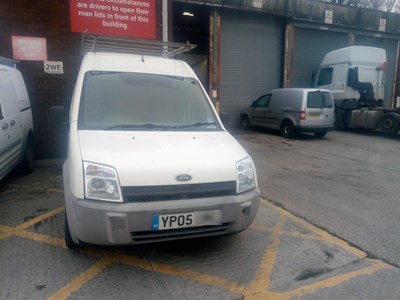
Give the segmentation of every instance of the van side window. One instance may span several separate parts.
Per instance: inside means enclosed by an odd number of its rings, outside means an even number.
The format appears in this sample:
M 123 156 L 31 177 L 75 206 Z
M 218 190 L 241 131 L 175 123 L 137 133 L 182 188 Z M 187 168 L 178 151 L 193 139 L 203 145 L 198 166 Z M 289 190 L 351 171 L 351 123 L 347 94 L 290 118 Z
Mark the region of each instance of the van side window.
M 259 98 L 256 102 L 256 107 L 268 107 L 269 105 L 270 100 L 271 96 L 270 94 L 266 94 L 268 95 L 264 95 Z
M 0 100 L 0 119 L 1 121 L 4 117 L 3 116 L 1 102 Z
M 307 108 L 331 108 L 333 107 L 333 103 L 332 98 L 330 93 L 326 92 L 309 92 L 307 98 Z
M 331 67 L 327 67 L 320 70 L 318 78 L 317 86 L 322 86 L 327 85 L 332 83 L 333 68 Z

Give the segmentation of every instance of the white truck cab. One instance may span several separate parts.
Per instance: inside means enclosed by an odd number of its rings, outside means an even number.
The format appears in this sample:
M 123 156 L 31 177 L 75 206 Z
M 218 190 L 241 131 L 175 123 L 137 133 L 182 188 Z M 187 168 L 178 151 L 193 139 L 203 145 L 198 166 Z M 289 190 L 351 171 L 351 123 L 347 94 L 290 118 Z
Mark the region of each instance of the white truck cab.
M 312 86 L 318 88 L 322 88 L 330 90 L 333 94 L 335 106 L 335 125 L 336 129 L 344 129 L 348 127 L 375 129 L 379 127 L 382 132 L 390 135 L 396 133 L 398 130 L 400 119 L 397 112 L 393 115 L 384 116 L 385 113 L 390 111 L 384 111 L 385 87 L 385 68 L 387 63 L 386 50 L 381 48 L 366 46 L 351 46 L 332 51 L 326 54 L 318 69 L 314 72 Z
M 356 85 L 360 83 L 371 83 L 373 90 L 373 95 L 374 99 L 384 99 L 384 71 L 387 61 L 385 49 L 365 46 L 351 46 L 344 48 L 338 49 L 330 52 L 325 55 L 318 71 L 318 76 L 315 77 L 316 80 L 313 85 L 319 88 L 324 88 L 331 91 L 335 99 L 341 100 L 344 99 L 361 99 L 360 88 Z
M 34 134 L 31 107 L 28 95 L 22 74 L 15 67 L 16 61 L 0 57 L 0 180 L 4 178 L 9 172 L 20 165 L 25 173 L 30 173 L 33 171 L 34 155 L 33 146 L 34 148 Z
M 247 152 L 224 128 L 209 98 L 192 69 L 183 61 L 144 55 L 108 53 L 87 53 L 83 59 L 73 95 L 69 119 L 69 139 L 68 154 L 63 170 L 66 209 L 65 238 L 68 247 L 73 248 L 81 244 L 113 245 L 142 243 L 240 232 L 251 224 L 257 212 L 260 196 L 254 164 Z

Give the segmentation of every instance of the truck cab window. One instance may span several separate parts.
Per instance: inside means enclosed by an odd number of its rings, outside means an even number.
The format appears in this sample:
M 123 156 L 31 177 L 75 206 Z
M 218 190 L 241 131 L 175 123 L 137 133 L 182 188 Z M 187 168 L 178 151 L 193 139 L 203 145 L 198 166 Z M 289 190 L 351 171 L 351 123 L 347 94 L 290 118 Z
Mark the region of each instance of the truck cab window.
M 333 68 L 331 67 L 327 67 L 320 70 L 318 79 L 317 86 L 322 86 L 331 84 L 332 82 Z

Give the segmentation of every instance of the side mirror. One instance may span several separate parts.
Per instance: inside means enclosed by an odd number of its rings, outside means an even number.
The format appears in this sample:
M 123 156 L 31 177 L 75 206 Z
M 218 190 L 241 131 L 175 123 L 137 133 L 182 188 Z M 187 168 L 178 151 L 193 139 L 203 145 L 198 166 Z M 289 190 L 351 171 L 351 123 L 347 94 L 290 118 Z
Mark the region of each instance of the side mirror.
M 256 101 L 253 101 L 251 105 L 251 107 L 256 107 Z
M 48 122 L 49 126 L 56 127 L 58 128 L 64 126 L 65 122 L 64 123 L 65 110 L 64 106 L 52 106 L 49 111 Z

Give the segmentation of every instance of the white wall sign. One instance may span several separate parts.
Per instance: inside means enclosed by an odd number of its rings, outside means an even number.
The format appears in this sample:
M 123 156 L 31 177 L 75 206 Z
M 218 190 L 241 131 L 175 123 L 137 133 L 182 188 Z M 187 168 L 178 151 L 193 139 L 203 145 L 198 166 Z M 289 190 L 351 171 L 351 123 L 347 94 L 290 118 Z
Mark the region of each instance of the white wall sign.
M 48 74 L 64 74 L 63 69 L 63 62 L 61 61 L 45 61 L 44 64 L 44 72 Z
M 333 20 L 333 11 L 331 10 L 325 10 L 325 23 L 332 24 Z
M 380 19 L 379 27 L 379 31 L 385 31 L 386 25 L 386 19 Z
M 262 8 L 263 6 L 263 0 L 253 0 L 253 7 L 258 8 Z

